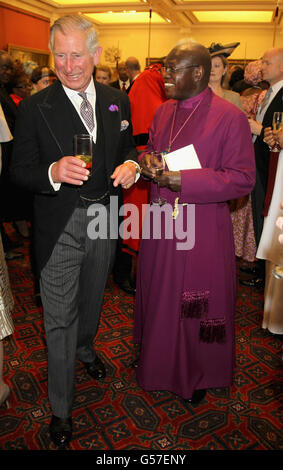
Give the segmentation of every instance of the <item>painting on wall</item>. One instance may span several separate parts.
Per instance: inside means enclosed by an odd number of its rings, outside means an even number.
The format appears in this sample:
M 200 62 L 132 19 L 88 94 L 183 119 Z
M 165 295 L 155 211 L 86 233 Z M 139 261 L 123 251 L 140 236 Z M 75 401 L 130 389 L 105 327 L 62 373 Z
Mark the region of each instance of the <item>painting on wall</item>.
M 25 69 L 30 65 L 31 68 L 35 68 L 37 66 L 45 66 L 49 65 L 50 56 L 49 51 L 40 50 L 28 48 L 16 45 L 10 44 L 8 46 L 8 52 L 11 56 L 13 60 L 17 60 L 25 64 Z

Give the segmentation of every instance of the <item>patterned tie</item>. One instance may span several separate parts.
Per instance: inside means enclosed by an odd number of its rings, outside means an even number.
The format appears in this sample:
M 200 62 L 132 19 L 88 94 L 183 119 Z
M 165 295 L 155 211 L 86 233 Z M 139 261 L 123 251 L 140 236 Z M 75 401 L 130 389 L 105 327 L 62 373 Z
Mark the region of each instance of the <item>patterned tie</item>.
M 87 96 L 85 92 L 81 92 L 77 94 L 83 99 L 80 108 L 81 117 L 82 116 L 90 131 L 92 132 L 94 128 L 94 120 L 93 109 L 91 103 L 87 100 Z

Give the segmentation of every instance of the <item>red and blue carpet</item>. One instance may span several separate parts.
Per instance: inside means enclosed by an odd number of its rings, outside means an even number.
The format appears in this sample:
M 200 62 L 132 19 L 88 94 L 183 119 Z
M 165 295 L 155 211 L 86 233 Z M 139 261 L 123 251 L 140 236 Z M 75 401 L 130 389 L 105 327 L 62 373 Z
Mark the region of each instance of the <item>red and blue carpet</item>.
M 92 380 L 81 363 L 77 362 L 76 381 L 76 392 L 73 414 L 74 433 L 70 446 L 70 450 L 151 450 L 157 452 L 163 451 L 224 450 L 282 450 L 282 389 L 280 374 L 282 370 L 282 338 L 261 329 L 263 297 L 262 292 L 238 286 L 236 325 L 236 352 L 237 364 L 234 376 L 234 382 L 232 388 L 209 390 L 204 401 L 199 405 L 190 405 L 168 392 L 158 392 L 146 393 L 138 387 L 135 378 L 135 371 L 131 366 L 134 356 L 132 338 L 134 299 L 122 292 L 110 278 L 107 286 L 101 320 L 96 342 L 97 349 L 107 368 L 107 377 L 101 383 Z M 11 284 L 15 300 L 15 308 L 13 314 L 15 333 L 5 343 L 5 355 L 4 374 L 11 389 L 10 408 L 0 407 L 0 450 L 50 450 L 55 449 L 49 438 L 48 427 L 51 414 L 47 394 L 47 354 L 41 307 L 37 308 L 33 294 L 33 280 L 28 253 L 29 242 L 25 240 L 23 249 L 25 258 L 8 262 Z

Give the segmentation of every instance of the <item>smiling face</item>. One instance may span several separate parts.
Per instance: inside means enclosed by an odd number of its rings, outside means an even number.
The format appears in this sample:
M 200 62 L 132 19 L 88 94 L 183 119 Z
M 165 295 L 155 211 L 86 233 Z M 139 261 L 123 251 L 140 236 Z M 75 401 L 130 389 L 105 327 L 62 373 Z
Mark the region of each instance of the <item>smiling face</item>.
M 80 30 L 71 30 L 64 34 L 59 30 L 54 33 L 53 51 L 55 68 L 57 76 L 63 85 L 78 92 L 85 91 L 90 82 L 93 72 L 94 66 L 98 64 L 102 50 L 99 46 L 95 53 L 91 54 L 87 46 L 87 38 L 85 33 Z
M 168 55 L 165 63 L 164 82 L 166 91 L 168 98 L 179 100 L 184 100 L 197 95 L 204 89 L 207 83 L 206 78 L 205 66 L 202 63 L 202 49 L 197 47 L 193 48 L 176 47 Z M 208 56 L 209 62 L 210 64 L 210 59 Z
M 211 72 L 209 82 L 209 84 L 216 85 L 221 84 L 222 80 L 225 75 L 227 71 L 227 67 L 224 64 L 220 56 L 214 56 L 216 57 L 212 57 L 211 62 L 212 66 L 211 68 Z

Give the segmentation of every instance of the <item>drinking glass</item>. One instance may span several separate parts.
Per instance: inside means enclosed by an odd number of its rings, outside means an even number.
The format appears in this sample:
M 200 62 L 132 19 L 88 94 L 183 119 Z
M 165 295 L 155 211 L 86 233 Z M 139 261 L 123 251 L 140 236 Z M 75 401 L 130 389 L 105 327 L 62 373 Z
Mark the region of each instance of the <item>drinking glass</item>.
M 273 129 L 273 131 L 277 131 L 282 129 L 283 127 L 283 112 L 274 112 L 273 117 L 272 125 Z M 280 152 L 281 149 L 279 145 L 276 142 L 276 144 L 272 150 L 274 152 Z
M 92 136 L 88 134 L 78 134 L 74 136 L 74 155 L 78 158 L 82 160 L 86 163 L 86 169 L 88 169 L 90 173 L 89 172 L 89 177 L 91 176 L 92 164 L 92 145 L 93 143 Z
M 158 152 L 151 152 L 150 155 L 150 159 L 151 167 L 154 168 L 156 176 L 161 176 L 165 168 L 165 160 L 163 154 Z M 160 187 L 158 181 L 157 183 L 157 196 L 158 197 L 153 200 L 152 199 L 152 204 L 158 205 L 161 206 L 163 205 L 168 201 L 160 196 Z
M 283 266 L 279 265 L 275 265 L 274 269 L 272 271 L 273 276 L 277 279 L 283 280 Z

